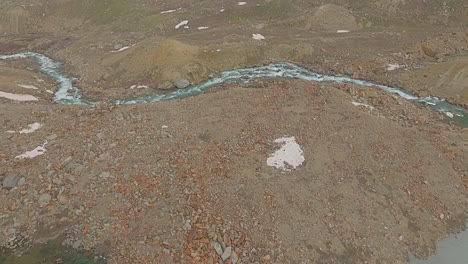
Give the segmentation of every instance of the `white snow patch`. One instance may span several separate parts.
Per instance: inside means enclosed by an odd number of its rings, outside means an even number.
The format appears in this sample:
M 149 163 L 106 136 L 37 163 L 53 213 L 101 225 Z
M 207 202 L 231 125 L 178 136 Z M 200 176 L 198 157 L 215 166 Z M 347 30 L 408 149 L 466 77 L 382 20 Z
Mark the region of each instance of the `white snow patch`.
M 207 26 L 202 26 L 197 28 L 199 29 L 197 30 L 204 30 L 210 28 Z
M 351 31 L 349 30 L 337 30 L 338 35 L 339 34 L 348 33 Z
M 185 21 L 182 21 L 174 27 L 176 28 L 174 29 L 179 29 L 179 28 L 187 26 L 189 22 L 188 20 L 183 20 Z
M 123 51 L 128 49 L 132 46 L 125 46 L 121 48 L 119 48 L 121 49 L 110 51 L 114 53 Z
M 454 118 L 454 114 L 450 112 L 445 112 L 446 115 L 450 118 Z
M 129 88 L 132 89 L 148 89 L 149 87 L 145 85 L 133 85 Z
M 170 128 L 166 125 L 164 125 L 160 128 L 165 129 Z
M 387 71 L 393 71 L 404 67 L 404 66 L 397 64 L 388 64 L 387 67 Z
M 26 152 L 23 154 L 17 156 L 14 158 L 18 159 L 33 158 L 37 156 L 45 154 L 46 151 L 45 146 L 48 142 L 46 141 L 43 145 L 36 147 L 34 150 Z
M 241 6 L 245 5 L 248 3 L 246 2 L 238 2 L 238 5 Z
M 224 8 L 219 11 L 220 12 L 224 12 L 226 10 Z
M 164 14 L 176 12 L 178 10 L 173 9 L 172 10 L 168 10 L 160 12 L 160 14 Z
M 265 37 L 263 35 L 259 34 L 252 34 L 252 38 L 256 40 L 265 40 Z
M 36 86 L 32 85 L 28 85 L 18 84 L 18 86 L 23 88 L 28 89 L 38 90 L 38 88 Z
M 1 97 L 12 100 L 19 101 L 38 101 L 40 100 L 36 97 L 31 95 L 25 94 L 16 94 L 8 93 L 0 91 L 0 97 Z
M 374 107 L 364 103 L 354 102 L 351 103 L 355 106 L 363 106 L 367 108 L 370 108 L 371 110 L 375 109 Z
M 171 13 L 181 10 L 182 8 L 181 7 L 175 10 L 175 9 L 163 11 L 159 14 L 164 14 Z
M 23 129 L 20 131 L 18 132 L 21 134 L 27 134 L 32 133 L 37 130 L 41 128 L 43 125 L 37 122 L 36 122 L 32 124 L 30 124 L 29 123 L 28 128 Z
M 53 94 L 54 92 L 50 90 L 46 89 L 45 91 L 50 94 Z
M 267 165 L 285 171 L 291 171 L 291 168 L 295 169 L 299 166 L 302 165 L 305 160 L 303 152 L 300 145 L 296 143 L 295 137 L 285 137 L 274 140 L 275 143 L 283 144 L 281 148 L 272 154 L 267 160 Z

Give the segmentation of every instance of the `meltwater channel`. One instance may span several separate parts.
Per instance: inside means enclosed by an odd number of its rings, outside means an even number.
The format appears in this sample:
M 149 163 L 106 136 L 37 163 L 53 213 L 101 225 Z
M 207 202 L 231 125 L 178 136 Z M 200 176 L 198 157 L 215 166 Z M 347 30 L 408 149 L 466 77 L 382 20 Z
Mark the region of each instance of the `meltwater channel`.
M 408 100 L 423 103 L 444 114 L 453 119 L 457 125 L 468 127 L 468 110 L 459 106 L 448 103 L 446 100 L 435 97 L 419 97 L 401 88 L 387 86 L 373 82 L 353 78 L 344 76 L 336 76 L 320 74 L 294 64 L 286 62 L 279 62 L 263 66 L 225 71 L 220 73 L 216 77 L 187 88 L 173 91 L 165 94 L 140 97 L 127 99 L 123 99 L 114 101 L 115 104 L 128 104 L 149 103 L 174 99 L 185 98 L 200 94 L 206 90 L 224 83 L 241 82 L 248 82 L 254 79 L 268 77 L 278 77 L 293 78 L 311 81 L 320 82 L 349 83 L 363 86 L 380 88 L 388 92 L 396 94 Z M 32 58 L 36 60 L 39 65 L 39 70 L 54 79 L 59 84 L 59 88 L 55 94 L 54 103 L 73 105 L 93 105 L 97 103 L 86 99 L 84 99 L 79 89 L 73 86 L 73 77 L 65 73 L 61 69 L 61 63 L 57 62 L 43 54 L 32 52 L 21 53 L 8 55 L 0 55 L 0 60 L 28 58 Z

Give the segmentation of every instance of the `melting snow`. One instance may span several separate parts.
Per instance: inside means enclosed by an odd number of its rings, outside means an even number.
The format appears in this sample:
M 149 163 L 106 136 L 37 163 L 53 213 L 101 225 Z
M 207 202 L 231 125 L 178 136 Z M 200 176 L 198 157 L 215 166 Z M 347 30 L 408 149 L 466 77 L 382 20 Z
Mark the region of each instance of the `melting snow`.
M 32 85 L 28 85 L 18 84 L 18 86 L 23 88 L 28 89 L 38 90 L 38 88 L 36 86 Z
M 351 103 L 355 106 L 363 106 L 367 108 L 370 108 L 371 110 L 375 108 L 374 107 L 364 103 L 354 102 Z
M 387 71 L 393 71 L 401 68 L 404 67 L 398 64 L 388 64 L 387 67 Z
M 183 8 L 177 8 L 179 9 L 174 10 L 176 9 L 168 10 L 160 12 L 160 14 L 164 14 L 171 13 L 181 10 Z
M 110 51 L 114 53 L 123 51 L 130 48 L 130 46 L 127 46 L 120 48 L 121 49 Z
M 175 12 L 178 10 L 168 10 L 160 12 L 162 14 L 170 13 Z
M 15 157 L 17 159 L 33 158 L 37 156 L 45 154 L 46 151 L 45 146 L 48 142 L 46 141 L 43 145 L 36 147 L 34 150 L 26 152 L 25 153 Z
M 27 134 L 32 133 L 37 130 L 41 128 L 43 125 L 39 123 L 35 122 L 37 123 L 30 124 L 29 123 L 28 128 L 23 129 L 20 131 L 18 132 L 21 134 Z
M 204 30 L 210 28 L 206 26 L 201 26 L 203 27 L 198 27 L 199 30 Z
M 0 91 L 0 97 L 3 97 L 11 100 L 22 101 L 38 101 L 40 100 L 36 97 L 31 95 L 25 94 L 16 94 L 8 93 Z
M 283 145 L 282 147 L 270 156 L 267 160 L 267 165 L 285 171 L 291 171 L 291 167 L 294 169 L 301 165 L 302 165 L 305 160 L 302 149 L 300 145 L 296 143 L 295 137 L 284 137 L 275 140 L 274 143 L 282 143 Z
M 241 6 L 245 5 L 248 3 L 246 2 L 238 2 L 238 5 Z
M 133 85 L 129 88 L 132 89 L 145 89 L 150 88 L 148 86 L 144 85 Z
M 181 22 L 175 26 L 175 29 L 179 29 L 179 28 L 187 26 L 189 22 L 188 20 L 185 20 Z
M 265 37 L 263 35 L 259 34 L 252 34 L 252 38 L 256 40 L 265 40 Z
M 347 30 L 337 30 L 337 33 L 341 34 L 344 33 L 348 33 L 351 31 Z
M 445 112 L 446 115 L 450 118 L 454 118 L 454 114 L 450 112 Z

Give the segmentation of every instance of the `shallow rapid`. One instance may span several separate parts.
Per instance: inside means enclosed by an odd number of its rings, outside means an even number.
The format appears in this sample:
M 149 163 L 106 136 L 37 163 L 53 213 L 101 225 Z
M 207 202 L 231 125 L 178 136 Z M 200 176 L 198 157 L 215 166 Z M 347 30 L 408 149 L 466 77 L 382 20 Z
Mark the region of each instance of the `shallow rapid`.
M 376 87 L 398 95 L 408 100 L 423 103 L 453 119 L 457 124 L 464 127 L 468 127 L 468 110 L 459 106 L 448 103 L 446 100 L 435 97 L 419 97 L 401 88 L 387 86 L 373 82 L 353 78 L 344 76 L 336 76 L 320 74 L 294 64 L 286 62 L 280 62 L 263 66 L 225 71 L 220 73 L 217 77 L 208 80 L 196 85 L 163 94 L 117 100 L 112 103 L 118 104 L 128 104 L 149 103 L 167 100 L 185 98 L 200 94 L 206 90 L 224 83 L 243 82 L 248 82 L 254 79 L 269 77 L 278 77 L 293 78 L 311 81 L 320 82 L 349 83 L 369 87 Z M 32 52 L 26 52 L 9 55 L 0 55 L 0 60 L 12 59 L 31 58 L 36 59 L 39 65 L 39 70 L 57 81 L 59 86 L 53 100 L 59 104 L 92 105 L 98 103 L 83 98 L 79 89 L 73 86 L 73 77 L 65 73 L 61 69 L 61 64 L 43 54 Z

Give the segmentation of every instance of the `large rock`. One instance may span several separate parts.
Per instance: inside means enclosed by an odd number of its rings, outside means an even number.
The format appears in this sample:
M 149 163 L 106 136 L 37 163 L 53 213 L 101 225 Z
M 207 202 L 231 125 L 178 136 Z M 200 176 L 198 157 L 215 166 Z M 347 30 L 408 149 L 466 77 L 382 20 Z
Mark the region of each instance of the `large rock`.
M 188 80 L 184 79 L 180 80 L 179 80 L 174 83 L 175 86 L 179 89 L 183 89 L 189 86 L 190 84 L 190 82 Z
M 3 181 L 3 185 L 2 183 L 3 188 L 7 189 L 8 190 L 12 189 L 16 187 L 18 182 L 20 178 L 20 177 L 14 174 L 8 174 L 4 180 Z
M 43 194 L 39 197 L 38 202 L 40 207 L 43 207 L 49 204 L 51 200 L 51 198 L 52 198 L 50 194 L 46 193 Z

